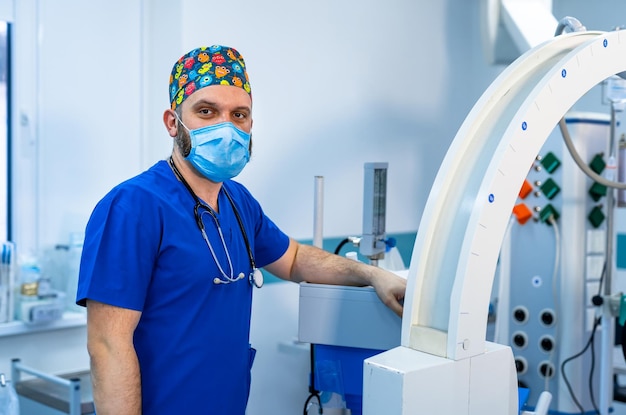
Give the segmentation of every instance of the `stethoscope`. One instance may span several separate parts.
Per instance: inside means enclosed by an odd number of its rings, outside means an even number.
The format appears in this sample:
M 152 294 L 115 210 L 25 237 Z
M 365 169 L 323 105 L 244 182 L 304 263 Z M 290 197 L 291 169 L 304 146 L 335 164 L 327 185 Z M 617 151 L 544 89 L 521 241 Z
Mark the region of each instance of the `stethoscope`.
M 194 212 L 194 217 L 197 225 L 201 232 L 203 237 L 219 270 L 222 277 L 215 277 L 213 281 L 215 285 L 222 284 L 230 284 L 246 277 L 243 271 L 236 276 L 234 276 L 232 263 L 227 246 L 225 242 L 219 222 L 214 210 L 198 198 L 177 168 L 171 155 L 168 162 L 177 177 L 184 185 L 195 201 Z M 252 270 L 248 277 L 249 283 L 261 289 L 263 283 L 263 274 L 256 266 L 248 238 L 241 218 L 232 198 L 224 186 L 221 187 L 224 192 L 231 205 L 241 231 L 247 251 L 251 268 Z M 229 273 L 227 274 L 220 264 L 213 248 L 208 239 L 202 217 L 206 212 L 212 217 L 215 224 L 226 255 L 229 267 Z

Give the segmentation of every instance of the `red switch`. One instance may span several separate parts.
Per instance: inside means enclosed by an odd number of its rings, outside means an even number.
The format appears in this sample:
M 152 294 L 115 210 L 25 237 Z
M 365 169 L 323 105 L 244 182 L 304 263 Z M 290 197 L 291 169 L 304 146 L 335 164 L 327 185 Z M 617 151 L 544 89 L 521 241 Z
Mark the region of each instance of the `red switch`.
M 524 224 L 533 216 L 532 212 L 525 204 L 521 203 L 520 203 L 513 208 L 513 213 L 516 217 L 518 222 L 523 225 Z
M 522 199 L 524 199 L 531 193 L 533 189 L 532 185 L 527 181 L 529 180 L 524 180 L 524 181 L 519 193 L 519 197 Z

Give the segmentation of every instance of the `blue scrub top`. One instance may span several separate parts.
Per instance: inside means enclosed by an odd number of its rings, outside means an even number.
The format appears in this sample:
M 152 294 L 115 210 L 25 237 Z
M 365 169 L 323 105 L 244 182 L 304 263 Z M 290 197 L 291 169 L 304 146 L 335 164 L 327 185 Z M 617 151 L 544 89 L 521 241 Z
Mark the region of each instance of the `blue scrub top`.
M 217 216 L 233 266 L 234 277 L 243 272 L 247 278 L 228 284 L 214 284 L 214 277 L 222 277 L 195 221 L 193 210 L 195 201 L 184 186 L 176 177 L 166 161 L 160 161 L 145 172 L 117 186 L 97 204 L 87 225 L 79 276 L 77 303 L 83 305 L 87 299 L 143 312 L 133 338 L 141 370 L 143 413 L 152 415 L 167 414 L 213 414 L 244 415 L 250 388 L 250 374 L 254 353 L 249 344 L 252 287 L 247 276 L 251 270 L 249 258 L 241 231 L 232 207 L 223 191 L 218 196 L 219 212 Z M 243 221 L 257 267 L 262 267 L 279 259 L 286 251 L 290 240 L 263 212 L 259 204 L 241 184 L 228 180 L 223 185 L 230 194 Z M 222 268 L 228 275 L 230 271 L 226 254 L 215 223 L 209 214 L 203 214 L 206 233 Z

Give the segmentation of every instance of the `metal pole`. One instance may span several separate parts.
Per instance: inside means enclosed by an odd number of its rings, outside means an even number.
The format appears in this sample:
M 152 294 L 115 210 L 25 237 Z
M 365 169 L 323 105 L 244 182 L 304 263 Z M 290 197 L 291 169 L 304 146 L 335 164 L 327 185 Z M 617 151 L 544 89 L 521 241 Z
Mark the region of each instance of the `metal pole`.
M 314 210 L 314 226 L 313 245 L 321 249 L 323 246 L 323 196 L 324 176 L 315 176 Z
M 607 188 L 606 207 L 607 211 L 606 228 L 606 251 L 605 255 L 606 261 L 603 293 L 605 298 L 601 322 L 600 385 L 600 415 L 608 415 L 611 407 L 613 386 L 613 360 L 612 356 L 613 352 L 614 336 L 614 317 L 610 309 L 610 305 L 608 299 L 612 293 L 613 289 L 613 255 L 614 237 L 613 233 L 614 225 L 615 195 L 616 188 Z M 615 161 L 617 156 L 615 130 L 616 119 L 615 103 L 611 101 L 610 133 L 609 142 L 609 155 L 607 167 L 608 179 L 613 181 L 617 179 Z

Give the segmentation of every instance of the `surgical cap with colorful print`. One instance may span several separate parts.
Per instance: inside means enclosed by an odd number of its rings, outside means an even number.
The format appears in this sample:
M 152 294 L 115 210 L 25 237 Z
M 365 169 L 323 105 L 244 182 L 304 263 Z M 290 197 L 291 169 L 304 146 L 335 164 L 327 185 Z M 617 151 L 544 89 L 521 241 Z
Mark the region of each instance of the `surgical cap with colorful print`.
M 235 48 L 218 45 L 197 48 L 182 56 L 175 64 L 170 75 L 169 90 L 171 109 L 173 110 L 195 91 L 211 85 L 230 85 L 242 88 L 251 96 L 251 90 L 243 58 Z

